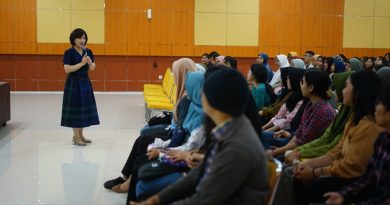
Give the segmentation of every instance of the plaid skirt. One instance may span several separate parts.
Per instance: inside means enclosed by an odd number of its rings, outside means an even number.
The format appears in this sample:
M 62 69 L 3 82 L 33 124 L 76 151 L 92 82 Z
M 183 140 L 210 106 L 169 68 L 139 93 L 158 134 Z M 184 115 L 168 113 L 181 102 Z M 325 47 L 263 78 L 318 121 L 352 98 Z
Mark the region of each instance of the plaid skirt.
M 93 92 L 92 85 L 88 77 L 84 78 L 80 77 L 75 77 L 69 76 L 66 81 L 65 85 L 63 98 L 62 111 L 61 126 L 69 127 L 74 128 L 82 128 L 87 127 L 92 125 L 96 125 L 100 124 L 97 110 L 95 98 Z

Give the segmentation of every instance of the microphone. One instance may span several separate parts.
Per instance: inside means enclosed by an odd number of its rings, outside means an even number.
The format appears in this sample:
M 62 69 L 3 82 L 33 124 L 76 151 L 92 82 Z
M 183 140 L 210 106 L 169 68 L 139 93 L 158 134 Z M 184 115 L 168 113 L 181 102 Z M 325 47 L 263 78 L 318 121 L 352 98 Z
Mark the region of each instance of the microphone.
M 86 47 L 82 47 L 83 52 L 84 50 L 84 55 L 88 56 Z

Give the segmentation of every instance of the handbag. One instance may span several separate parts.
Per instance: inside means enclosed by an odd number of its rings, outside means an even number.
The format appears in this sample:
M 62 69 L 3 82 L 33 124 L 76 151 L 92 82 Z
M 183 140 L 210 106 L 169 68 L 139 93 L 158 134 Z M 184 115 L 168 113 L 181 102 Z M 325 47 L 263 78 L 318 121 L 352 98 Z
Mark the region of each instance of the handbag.
M 170 112 L 163 111 L 163 114 L 156 116 L 152 117 L 148 122 L 148 125 L 151 126 L 159 125 L 164 124 L 170 124 L 172 119 L 172 113 Z
M 168 146 L 169 147 L 174 147 L 181 146 L 185 141 L 188 138 L 189 134 L 186 129 L 185 129 L 182 127 L 176 127 L 176 128 L 172 130 L 171 135 L 171 140 Z
M 152 161 L 141 166 L 138 171 L 138 179 L 141 180 L 147 181 L 176 172 L 185 172 L 189 170 L 190 169 L 186 166 L 177 166 L 167 163 L 158 160 L 156 161 Z

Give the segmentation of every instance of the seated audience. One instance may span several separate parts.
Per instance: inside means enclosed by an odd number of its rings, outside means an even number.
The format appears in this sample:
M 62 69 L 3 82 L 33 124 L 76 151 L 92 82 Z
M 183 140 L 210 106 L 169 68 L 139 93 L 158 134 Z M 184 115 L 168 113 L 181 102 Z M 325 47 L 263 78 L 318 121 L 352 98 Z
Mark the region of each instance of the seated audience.
M 268 190 L 268 181 L 267 160 L 265 156 L 264 151 L 250 122 L 243 114 L 245 110 L 245 106 L 250 94 L 248 90 L 246 80 L 241 74 L 234 70 L 230 69 L 222 69 L 212 74 L 205 82 L 203 91 L 202 102 L 204 112 L 213 120 L 216 125 L 211 134 L 211 145 L 200 165 L 193 169 L 184 177 L 175 183 L 143 202 L 137 203 L 133 202 L 132 205 L 143 204 L 155 205 L 160 204 L 211 204 L 215 205 L 222 204 L 265 204 L 265 200 Z
M 383 128 L 383 130 L 375 141 L 374 147 L 374 151 L 363 175 L 352 183 L 338 190 L 338 192 L 331 192 L 324 195 L 327 199 L 326 204 L 333 205 L 349 204 L 353 203 L 357 205 L 370 204 L 388 204 L 390 200 L 390 155 L 390 132 L 389 134 L 390 126 L 390 82 L 384 85 L 380 95 L 379 96 L 379 103 L 376 105 L 375 118 L 376 123 Z
M 284 155 L 286 151 L 295 149 L 300 146 L 320 137 L 325 130 L 331 123 L 335 116 L 335 112 L 331 105 L 326 101 L 329 97 L 327 92 L 330 84 L 327 74 L 320 70 L 316 69 L 310 69 L 305 72 L 300 84 L 303 97 L 310 99 L 304 110 L 300 125 L 294 134 L 284 130 L 279 131 L 274 134 L 273 138 L 286 138 L 289 140 L 287 144 L 281 147 L 268 151 L 269 155 L 275 156 Z

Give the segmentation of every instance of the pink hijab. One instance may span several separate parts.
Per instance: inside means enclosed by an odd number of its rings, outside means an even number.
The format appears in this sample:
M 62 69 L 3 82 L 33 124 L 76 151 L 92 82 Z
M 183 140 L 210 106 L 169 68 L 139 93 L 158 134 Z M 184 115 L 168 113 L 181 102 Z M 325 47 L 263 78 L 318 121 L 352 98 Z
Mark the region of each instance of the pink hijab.
M 185 84 L 185 80 L 187 72 L 197 71 L 196 70 L 196 66 L 192 59 L 186 58 L 182 58 L 178 60 L 173 62 L 172 68 L 174 76 L 174 80 L 176 85 L 177 90 L 176 97 L 177 102 L 175 105 L 175 110 L 181 98 L 186 95 Z

